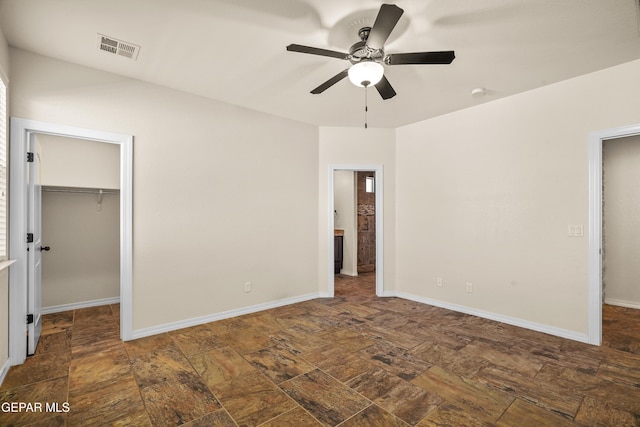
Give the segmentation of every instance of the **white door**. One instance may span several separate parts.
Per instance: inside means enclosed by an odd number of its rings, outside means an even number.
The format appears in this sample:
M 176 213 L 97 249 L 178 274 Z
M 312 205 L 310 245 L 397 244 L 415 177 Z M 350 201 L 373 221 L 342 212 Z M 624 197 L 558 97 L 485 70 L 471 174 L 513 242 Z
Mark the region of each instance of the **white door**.
M 34 355 L 41 332 L 42 327 L 41 304 L 41 263 L 42 255 L 41 218 L 41 205 L 40 158 L 35 149 L 35 142 L 30 140 L 29 147 L 30 156 L 27 169 L 27 230 L 28 234 L 27 255 L 27 312 L 29 317 L 27 355 Z

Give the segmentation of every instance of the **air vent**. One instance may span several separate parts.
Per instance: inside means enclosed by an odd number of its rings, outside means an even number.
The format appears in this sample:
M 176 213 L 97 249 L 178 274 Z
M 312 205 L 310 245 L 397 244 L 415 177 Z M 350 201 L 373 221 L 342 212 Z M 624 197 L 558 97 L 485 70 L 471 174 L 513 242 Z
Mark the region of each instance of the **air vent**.
M 140 46 L 98 33 L 97 36 L 98 48 L 103 51 L 111 54 L 123 56 L 135 60 L 137 59 L 140 50 Z

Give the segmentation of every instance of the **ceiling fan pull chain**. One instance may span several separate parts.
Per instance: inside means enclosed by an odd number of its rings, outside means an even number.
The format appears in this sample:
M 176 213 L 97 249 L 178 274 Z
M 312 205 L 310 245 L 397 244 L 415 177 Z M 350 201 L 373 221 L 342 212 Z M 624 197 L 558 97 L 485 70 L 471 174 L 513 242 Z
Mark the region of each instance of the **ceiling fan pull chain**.
M 368 99 L 367 95 L 368 89 L 368 85 L 365 85 L 365 109 L 364 107 L 365 115 L 364 126 L 366 130 L 368 127 L 367 119 L 368 107 Z

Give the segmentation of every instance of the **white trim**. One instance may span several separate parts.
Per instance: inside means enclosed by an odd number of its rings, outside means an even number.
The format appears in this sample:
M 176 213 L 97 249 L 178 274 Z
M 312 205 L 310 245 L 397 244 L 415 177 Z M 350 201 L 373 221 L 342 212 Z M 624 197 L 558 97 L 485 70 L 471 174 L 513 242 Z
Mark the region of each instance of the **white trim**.
M 609 298 L 605 298 L 605 304 L 613 305 L 623 307 L 635 309 L 640 309 L 640 303 L 636 301 L 630 301 L 615 299 Z
M 8 372 L 11 365 L 10 360 L 11 359 L 7 359 L 3 365 L 0 369 L 0 386 L 1 386 Z
M 640 135 L 640 125 L 633 125 L 598 131 L 593 132 L 589 134 L 589 238 L 588 261 L 588 343 L 600 346 L 602 339 L 602 259 L 601 255 L 602 237 L 602 154 L 603 142 L 607 140 Z
M 334 172 L 339 171 L 352 171 L 356 172 L 361 171 L 366 172 L 371 171 L 375 172 L 375 200 L 376 230 L 376 295 L 381 297 L 385 296 L 384 285 L 384 220 L 383 213 L 384 209 L 383 186 L 383 165 L 341 165 L 331 164 L 328 168 L 328 221 L 327 237 L 328 247 L 328 276 L 327 291 L 319 293 L 321 297 L 334 297 L 335 290 L 334 273 L 334 209 L 334 195 L 335 189 L 334 176 Z
M 10 229 L 9 252 L 11 258 L 17 261 L 10 270 L 9 281 L 9 357 L 12 365 L 22 364 L 26 357 L 26 341 L 24 337 L 26 313 L 26 288 L 27 276 L 26 253 L 26 214 L 27 210 L 25 177 L 26 171 L 25 155 L 28 142 L 33 134 L 46 134 L 114 144 L 120 144 L 120 256 L 121 338 L 126 341 L 132 338 L 132 300 L 133 296 L 132 281 L 132 192 L 133 136 L 128 135 L 36 121 L 11 117 L 10 194 Z
M 588 343 L 588 335 L 564 329 L 512 317 L 497 314 L 464 306 L 405 293 L 400 292 L 396 293 L 398 297 L 417 302 L 479 317 L 511 325 L 544 333 L 572 340 Z
M 318 298 L 319 294 L 309 294 L 301 296 L 292 297 L 281 300 L 251 306 L 193 318 L 140 329 L 132 331 L 132 339 L 137 339 L 199 325 L 225 319 L 258 312 L 311 300 Z
M 73 310 L 98 306 L 116 304 L 120 303 L 120 297 L 111 297 L 113 298 L 108 298 L 72 303 L 64 304 L 42 308 L 42 313 L 43 315 Z

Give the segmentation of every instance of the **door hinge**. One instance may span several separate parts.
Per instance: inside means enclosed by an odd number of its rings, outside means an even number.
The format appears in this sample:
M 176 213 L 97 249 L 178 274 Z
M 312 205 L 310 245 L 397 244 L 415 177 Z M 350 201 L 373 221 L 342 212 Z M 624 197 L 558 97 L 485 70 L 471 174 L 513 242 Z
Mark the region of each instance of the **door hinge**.
M 33 243 L 34 241 L 34 234 L 32 233 L 27 233 L 27 243 Z
M 27 324 L 30 324 L 34 323 L 34 315 L 32 314 L 27 314 Z
M 34 153 L 32 152 L 27 152 L 27 162 L 32 163 L 30 162 L 34 162 Z

